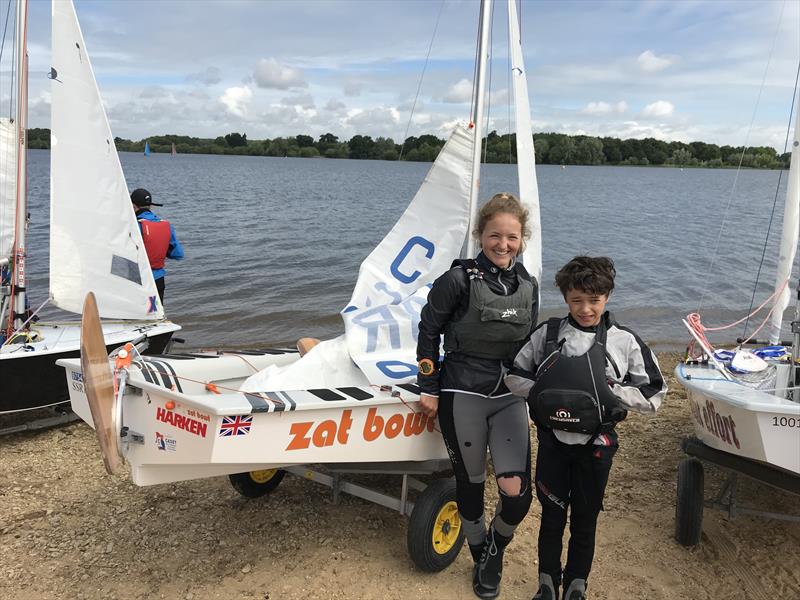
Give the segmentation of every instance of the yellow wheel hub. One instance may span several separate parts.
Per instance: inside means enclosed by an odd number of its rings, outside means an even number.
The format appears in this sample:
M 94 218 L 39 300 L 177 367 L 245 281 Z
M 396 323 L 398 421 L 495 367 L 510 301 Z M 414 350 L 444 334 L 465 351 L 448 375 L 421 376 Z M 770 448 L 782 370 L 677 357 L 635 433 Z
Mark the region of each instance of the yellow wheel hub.
M 435 552 L 442 555 L 450 551 L 457 541 L 461 527 L 461 522 L 458 513 L 457 505 L 453 500 L 443 505 L 436 516 L 432 534 L 432 545 Z
M 249 473 L 250 477 L 255 483 L 262 484 L 266 483 L 272 479 L 275 475 L 277 473 L 277 469 L 269 469 L 263 470 L 252 471 Z

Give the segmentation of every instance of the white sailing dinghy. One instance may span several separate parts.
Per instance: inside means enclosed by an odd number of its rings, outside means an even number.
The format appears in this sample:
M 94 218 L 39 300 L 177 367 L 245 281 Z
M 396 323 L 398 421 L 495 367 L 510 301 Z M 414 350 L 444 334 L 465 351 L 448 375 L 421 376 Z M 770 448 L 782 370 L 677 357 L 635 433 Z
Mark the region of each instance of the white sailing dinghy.
M 54 1 L 52 5 L 52 86 L 49 297 L 52 304 L 72 313 L 81 313 L 84 297 L 89 290 L 94 291 L 103 322 L 101 335 L 108 350 L 145 335 L 150 353 L 161 353 L 179 326 L 166 321 L 126 186 L 125 180 L 72 2 Z M 80 323 L 34 323 L 26 306 L 26 284 L 25 275 L 27 198 L 26 193 L 27 67 L 27 0 L 17 0 L 17 115 L 14 122 L 0 118 L 0 255 L 0 264 L 9 277 L 8 285 L 2 285 L 0 323 L 0 413 L 28 410 L 68 401 L 68 393 L 62 371 L 54 364 L 57 359 L 79 355 Z
M 417 410 L 416 343 L 419 318 L 430 284 L 458 258 L 469 233 L 478 202 L 482 131 L 491 1 L 481 2 L 481 29 L 472 123 L 456 127 L 400 220 L 362 264 L 352 298 L 342 312 L 346 334 L 318 344 L 303 355 L 282 349 L 262 354 L 226 353 L 149 358 L 136 355 L 109 360 L 87 349 L 79 360 L 59 360 L 66 369 L 73 409 L 97 430 L 109 472 L 123 459 L 130 464 L 132 479 L 138 486 L 303 464 L 370 463 L 446 460 L 448 456 L 436 424 Z M 521 200 L 530 211 L 534 234 L 522 261 L 539 278 L 541 266 L 539 211 L 526 77 L 514 0 L 508 0 Z M 84 312 L 86 336 L 96 329 L 89 310 Z
M 678 364 L 675 373 L 678 381 L 688 392 L 696 436 L 704 444 L 712 448 L 739 457 L 754 460 L 795 475 L 800 475 L 800 392 L 795 374 L 800 342 L 800 287 L 798 293 L 798 308 L 791 328 L 794 333 L 793 347 L 788 349 L 782 362 L 770 361 L 755 368 L 763 369 L 764 376 L 757 378 L 765 383 L 760 386 L 753 383 L 753 376 L 736 374 L 736 361 L 742 359 L 751 364 L 755 363 L 749 355 L 740 353 L 733 360 L 733 371 L 714 356 L 714 351 L 690 323 L 685 322 L 709 361 L 705 364 Z M 800 111 L 795 101 L 795 119 L 789 172 L 773 304 L 769 327 L 770 344 L 779 344 L 783 314 L 790 301 L 790 283 L 800 230 Z

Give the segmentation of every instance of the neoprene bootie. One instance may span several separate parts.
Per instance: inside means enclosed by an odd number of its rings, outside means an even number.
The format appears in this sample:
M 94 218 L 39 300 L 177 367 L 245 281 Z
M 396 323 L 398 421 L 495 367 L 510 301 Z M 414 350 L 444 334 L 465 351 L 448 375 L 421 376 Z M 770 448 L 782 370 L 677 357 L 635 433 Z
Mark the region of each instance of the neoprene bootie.
M 502 576 L 504 550 L 513 537 L 506 537 L 501 535 L 491 526 L 479 561 L 475 565 L 473 573 L 473 591 L 480 599 L 495 599 L 499 594 L 500 583 Z
M 549 575 L 545 573 L 539 573 L 539 589 L 535 595 L 534 595 L 532 600 L 558 600 L 558 595 L 559 585 L 553 581 L 553 578 Z
M 563 600 L 586 600 L 586 588 L 587 590 L 586 580 L 582 579 L 574 579 L 567 585 L 565 584 L 563 598 Z
M 477 564 L 480 560 L 483 550 L 485 543 L 477 545 L 473 545 L 468 543 L 468 545 L 473 561 Z

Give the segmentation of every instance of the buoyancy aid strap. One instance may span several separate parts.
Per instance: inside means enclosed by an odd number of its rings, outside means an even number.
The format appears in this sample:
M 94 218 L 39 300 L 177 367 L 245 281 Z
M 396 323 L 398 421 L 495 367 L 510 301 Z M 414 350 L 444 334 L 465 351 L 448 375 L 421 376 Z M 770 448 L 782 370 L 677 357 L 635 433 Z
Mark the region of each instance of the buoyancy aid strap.
M 618 380 L 621 379 L 621 372 L 607 349 L 606 343 L 607 337 L 607 331 L 606 318 L 612 327 L 615 323 L 611 314 L 607 312 L 602 317 L 596 329 L 596 342 L 602 345 L 605 356 L 606 359 L 613 369 L 616 375 Z
M 472 268 L 477 268 L 477 262 L 473 257 L 468 259 L 455 259 L 451 264 L 451 269 L 458 266 L 462 267 L 465 271 Z
M 561 345 L 558 340 L 558 336 L 562 319 L 556 317 L 548 319 L 546 327 L 546 338 L 544 352 L 544 357 L 550 356 L 552 353 L 560 350 Z

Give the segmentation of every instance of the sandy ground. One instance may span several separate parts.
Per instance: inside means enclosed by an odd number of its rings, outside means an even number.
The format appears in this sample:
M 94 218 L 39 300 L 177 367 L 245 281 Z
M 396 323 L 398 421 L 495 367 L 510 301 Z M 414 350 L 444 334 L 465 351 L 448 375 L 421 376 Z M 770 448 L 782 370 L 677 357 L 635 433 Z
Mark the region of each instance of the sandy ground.
M 172 598 L 181 599 L 226 598 L 287 599 L 312 598 L 471 598 L 469 553 L 464 548 L 451 568 L 433 575 L 416 570 L 406 551 L 406 518 L 390 510 L 348 496 L 335 506 L 327 487 L 288 475 L 274 493 L 255 501 L 238 495 L 225 477 L 138 489 L 123 476 L 106 476 L 91 429 L 82 422 L 41 432 L 0 437 L 0 598 Z M 594 600 L 750 599 L 761 600 L 800 598 L 800 524 L 745 517 L 728 521 L 723 513 L 706 509 L 701 544 L 688 550 L 673 540 L 677 464 L 683 456 L 678 444 L 692 429 L 685 396 L 673 380 L 666 404 L 655 418 L 630 417 L 620 428 L 621 447 L 613 468 L 598 533 L 597 554 L 588 594 Z M 539 508 L 535 502 L 507 554 L 502 598 L 529 599 L 537 589 L 536 539 Z M 739 502 L 775 510 L 800 510 L 798 498 L 748 482 L 743 484 Z M 706 497 L 722 477 L 718 470 L 706 469 Z M 377 478 L 388 492 L 400 485 L 392 478 Z M 665 373 L 671 372 L 676 356 L 661 356 Z

